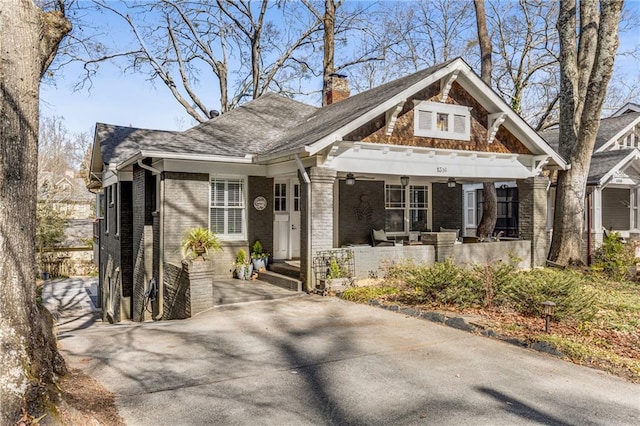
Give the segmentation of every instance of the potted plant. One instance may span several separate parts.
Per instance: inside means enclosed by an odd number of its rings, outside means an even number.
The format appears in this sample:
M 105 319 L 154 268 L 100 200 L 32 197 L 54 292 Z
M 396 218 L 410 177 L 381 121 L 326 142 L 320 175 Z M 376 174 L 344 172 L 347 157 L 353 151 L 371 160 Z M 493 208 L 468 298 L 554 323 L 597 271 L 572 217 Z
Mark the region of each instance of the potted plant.
M 250 261 L 245 250 L 242 247 L 238 252 L 236 257 L 235 268 L 235 272 L 238 279 L 244 280 L 250 278 L 253 272 L 253 266 Z
M 186 258 L 190 255 L 194 255 L 194 260 L 199 261 L 203 261 L 205 260 L 203 255 L 211 249 L 216 250 L 220 250 L 221 248 L 219 241 L 216 235 L 207 228 L 199 227 L 188 229 L 182 241 L 183 256 Z
M 265 270 L 267 265 L 268 261 L 269 254 L 263 251 L 263 247 L 260 241 L 257 239 L 252 248 L 251 258 L 254 270 L 257 271 Z

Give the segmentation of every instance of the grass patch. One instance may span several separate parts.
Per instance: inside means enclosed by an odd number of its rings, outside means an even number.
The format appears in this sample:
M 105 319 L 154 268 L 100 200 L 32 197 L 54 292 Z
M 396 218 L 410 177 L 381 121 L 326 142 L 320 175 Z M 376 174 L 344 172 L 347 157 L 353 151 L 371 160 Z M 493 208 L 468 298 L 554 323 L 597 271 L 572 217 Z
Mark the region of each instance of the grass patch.
M 387 286 L 384 285 L 380 286 L 354 287 L 347 288 L 341 295 L 341 298 L 347 300 L 360 303 L 366 303 L 370 300 L 377 300 L 385 298 L 387 296 L 400 294 L 400 289 L 394 286 Z
M 516 271 L 510 263 L 497 262 L 465 268 L 446 261 L 431 265 L 404 263 L 393 265 L 381 286 L 351 288 L 343 293 L 343 298 L 357 302 L 366 303 L 373 299 L 388 303 L 398 303 L 441 310 L 466 311 L 489 318 L 499 334 L 531 341 L 545 341 L 553 344 L 573 362 L 597 367 L 640 383 L 640 285 L 636 282 L 609 279 L 588 269 L 576 270 L 541 269 L 529 271 Z M 543 308 L 541 302 L 549 300 L 557 304 L 551 325 L 551 334 L 540 334 L 544 331 Z

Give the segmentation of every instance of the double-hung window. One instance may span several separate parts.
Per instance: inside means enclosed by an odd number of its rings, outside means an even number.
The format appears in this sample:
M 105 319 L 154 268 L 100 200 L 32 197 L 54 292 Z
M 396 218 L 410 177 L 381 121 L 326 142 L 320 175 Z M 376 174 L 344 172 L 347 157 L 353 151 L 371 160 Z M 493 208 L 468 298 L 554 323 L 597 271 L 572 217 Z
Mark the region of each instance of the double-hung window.
M 415 136 L 470 141 L 470 111 L 468 107 L 464 106 L 425 101 L 420 101 L 415 104 L 414 109 L 414 132 Z
M 429 187 L 426 185 L 413 185 L 404 187 L 400 185 L 393 185 L 389 184 L 385 186 L 385 231 L 389 233 L 404 234 L 411 232 L 424 231 L 429 228 L 429 217 L 428 213 L 429 203 Z
M 245 214 L 244 179 L 228 179 L 215 177 L 211 179 L 210 212 L 210 230 L 224 238 L 231 239 L 241 239 L 245 238 Z

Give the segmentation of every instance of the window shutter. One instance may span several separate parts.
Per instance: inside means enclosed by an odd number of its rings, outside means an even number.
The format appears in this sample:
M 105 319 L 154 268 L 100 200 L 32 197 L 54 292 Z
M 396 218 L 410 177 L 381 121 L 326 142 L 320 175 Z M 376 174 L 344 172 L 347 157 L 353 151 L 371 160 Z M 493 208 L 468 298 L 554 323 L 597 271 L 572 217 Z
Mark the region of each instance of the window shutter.
M 467 117 L 466 117 L 462 115 L 454 115 L 454 131 L 455 133 L 466 134 L 466 125 Z
M 427 131 L 432 130 L 432 119 L 433 113 L 430 111 L 421 110 L 417 110 L 418 114 L 418 126 L 419 130 L 423 130 Z

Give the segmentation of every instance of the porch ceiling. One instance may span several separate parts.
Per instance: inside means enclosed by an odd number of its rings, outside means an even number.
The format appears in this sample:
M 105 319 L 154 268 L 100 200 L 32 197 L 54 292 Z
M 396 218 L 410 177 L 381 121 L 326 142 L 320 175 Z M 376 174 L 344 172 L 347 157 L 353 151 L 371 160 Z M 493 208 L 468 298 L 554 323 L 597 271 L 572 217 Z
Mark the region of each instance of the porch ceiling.
M 341 172 L 395 175 L 404 175 L 434 178 L 441 180 L 449 177 L 473 180 L 508 180 L 528 178 L 537 174 L 534 168 L 525 166 L 521 160 L 533 163 L 533 158 L 529 156 L 521 156 L 514 154 L 507 154 L 467 151 L 453 151 L 433 149 L 419 149 L 403 147 L 382 147 L 378 144 L 355 143 L 341 146 L 330 153 L 325 164 Z

